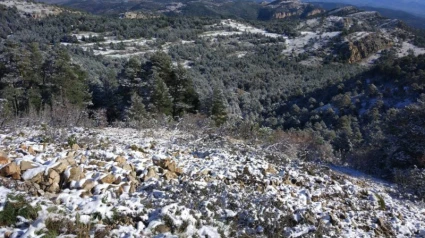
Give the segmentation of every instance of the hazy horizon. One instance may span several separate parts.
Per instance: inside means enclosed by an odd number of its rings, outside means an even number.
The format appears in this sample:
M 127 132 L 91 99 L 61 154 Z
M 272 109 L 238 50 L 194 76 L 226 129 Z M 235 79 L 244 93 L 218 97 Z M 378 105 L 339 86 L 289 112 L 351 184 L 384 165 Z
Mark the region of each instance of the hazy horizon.
M 386 8 L 405 11 L 419 16 L 425 16 L 425 0 L 381 0 L 377 1 L 371 0 L 301 0 L 307 2 L 327 2 L 340 3 L 349 4 L 357 6 L 366 6 L 375 7 Z

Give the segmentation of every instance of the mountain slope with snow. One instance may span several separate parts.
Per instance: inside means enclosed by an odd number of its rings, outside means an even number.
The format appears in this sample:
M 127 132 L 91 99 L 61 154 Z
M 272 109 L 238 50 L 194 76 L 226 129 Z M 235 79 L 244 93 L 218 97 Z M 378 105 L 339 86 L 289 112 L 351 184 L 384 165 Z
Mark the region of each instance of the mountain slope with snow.
M 407 197 L 396 197 L 397 189 L 392 185 L 349 175 L 344 170 L 307 162 L 282 154 L 278 160 L 273 155 L 272 147 L 264 148 L 260 145 L 249 145 L 243 141 L 212 134 L 195 132 L 190 133 L 175 129 L 141 130 L 111 128 L 86 130 L 81 128 L 55 130 L 23 128 L 15 131 L 5 131 L 0 134 L 2 157 L 6 160 L 0 168 L 1 176 L 0 199 L 2 210 L 14 202 L 8 194 L 23 194 L 28 202 L 39 207 L 36 220 L 20 218 L 18 224 L 0 227 L 0 234 L 12 237 L 36 237 L 43 234 L 62 235 L 85 231 L 88 236 L 125 237 L 301 237 L 318 235 L 352 237 L 393 236 L 421 237 L 425 235 L 425 210 L 420 203 L 411 202 Z M 56 231 L 52 224 L 63 224 Z

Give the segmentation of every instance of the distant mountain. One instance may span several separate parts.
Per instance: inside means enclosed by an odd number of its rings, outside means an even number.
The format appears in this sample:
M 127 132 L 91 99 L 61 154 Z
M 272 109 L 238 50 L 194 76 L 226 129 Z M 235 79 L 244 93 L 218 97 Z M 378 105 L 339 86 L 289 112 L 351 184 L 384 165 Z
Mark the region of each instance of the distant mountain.
M 121 16 L 139 18 L 147 15 L 169 15 L 204 16 L 214 17 L 235 18 L 254 20 L 258 19 L 263 20 L 279 19 L 299 17 L 304 18 L 313 16 L 324 12 L 325 11 L 308 3 L 304 3 L 299 0 L 278 0 L 266 2 L 265 1 L 243 0 L 199 0 L 195 1 L 191 0 L 155 0 L 134 0 L 130 1 L 112 0 L 39 0 L 43 2 L 56 3 L 65 6 L 86 11 L 95 14 L 120 14 Z
M 417 0 L 381 0 L 377 1 L 373 0 L 305 0 L 305 2 L 320 2 L 343 3 L 363 7 L 363 6 L 379 8 L 387 8 L 391 9 L 404 11 L 420 16 L 425 17 L 425 2 Z
M 380 13 L 383 17 L 394 19 L 398 19 L 401 20 L 408 25 L 415 28 L 425 29 L 425 17 L 421 17 L 404 11 L 385 8 L 380 8 L 367 6 L 360 7 L 360 9 L 367 11 L 376 11 Z M 351 4 L 342 3 L 334 2 L 312 2 L 312 4 L 316 5 L 316 6 L 327 10 L 331 10 L 337 8 L 353 5 Z

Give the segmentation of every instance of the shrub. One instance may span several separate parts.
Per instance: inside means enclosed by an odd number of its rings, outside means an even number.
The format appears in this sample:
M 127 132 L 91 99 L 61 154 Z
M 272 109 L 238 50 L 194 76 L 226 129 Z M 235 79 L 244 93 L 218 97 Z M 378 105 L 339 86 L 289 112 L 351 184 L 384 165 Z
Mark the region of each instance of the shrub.
M 23 195 L 15 195 L 9 194 L 5 205 L 3 211 L 0 212 L 0 225 L 5 226 L 3 225 L 9 226 L 15 224 L 17 221 L 17 217 L 20 216 L 24 217 L 24 218 L 33 220 L 38 217 L 38 212 L 42 209 L 38 206 L 34 207 L 29 204 L 26 200 Z
M 71 220 L 67 219 L 51 218 L 47 218 L 45 222 L 46 228 L 47 230 L 43 237 L 56 237 L 61 234 L 73 234 L 77 235 L 78 238 L 83 238 L 90 237 L 91 226 L 90 222 L 89 224 L 85 224 L 81 222 L 80 223 L 79 214 L 77 214 L 76 218 L 76 222 L 72 222 Z
M 67 140 L 68 146 L 72 148 L 73 145 L 76 144 L 77 144 L 77 139 L 75 135 L 72 135 L 68 137 Z

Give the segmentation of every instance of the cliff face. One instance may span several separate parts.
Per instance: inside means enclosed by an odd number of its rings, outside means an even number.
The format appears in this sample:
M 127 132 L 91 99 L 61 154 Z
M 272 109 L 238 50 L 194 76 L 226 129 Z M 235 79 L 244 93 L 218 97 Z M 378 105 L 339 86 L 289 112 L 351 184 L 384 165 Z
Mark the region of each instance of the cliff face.
M 160 17 L 155 15 L 149 14 L 148 14 L 140 12 L 126 12 L 121 14 L 120 13 L 120 18 L 131 19 L 150 19 L 157 18 Z
M 350 63 L 354 63 L 359 62 L 368 57 L 376 53 L 381 50 L 391 47 L 394 43 L 392 41 L 376 33 L 372 33 L 359 39 L 351 40 L 343 44 L 339 51 L 340 55 L 342 55 L 343 59 Z
M 282 19 L 295 16 L 308 17 L 309 17 L 324 13 L 325 11 L 321 9 L 315 8 L 305 7 L 301 7 L 298 9 L 282 9 L 282 11 L 277 12 L 273 14 L 273 18 L 276 19 Z
M 323 9 L 317 8 L 310 4 L 304 3 L 299 2 L 301 1 L 275 1 L 265 5 L 266 9 L 264 11 L 268 12 L 267 18 L 272 19 L 281 19 L 298 16 L 299 17 L 308 17 L 320 14 L 325 12 Z M 264 12 L 262 16 L 264 19 Z

